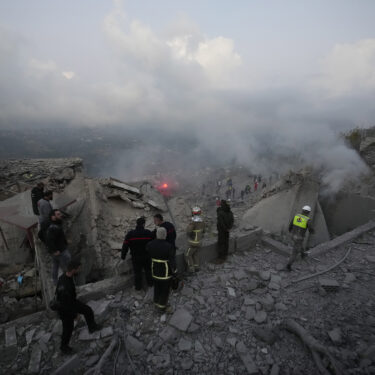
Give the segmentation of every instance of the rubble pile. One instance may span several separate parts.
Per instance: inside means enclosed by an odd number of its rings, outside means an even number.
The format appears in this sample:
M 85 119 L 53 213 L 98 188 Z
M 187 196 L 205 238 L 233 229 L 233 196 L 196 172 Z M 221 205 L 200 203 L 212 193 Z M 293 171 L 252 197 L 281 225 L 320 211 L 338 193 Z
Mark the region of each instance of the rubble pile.
M 128 289 L 100 300 L 89 302 L 104 327 L 90 336 L 82 319 L 77 324 L 72 341 L 77 353 L 69 357 L 61 355 L 59 351 L 61 324 L 56 316 L 49 318 L 44 312 L 37 324 L 24 318 L 20 323 L 12 322 L 0 327 L 1 368 L 11 373 L 16 372 L 20 374 L 83 373 L 100 364 L 102 373 L 109 373 L 117 369 L 117 373 L 167 374 L 180 373 L 233 374 L 318 374 L 314 357 L 303 340 L 313 337 L 342 371 L 349 374 L 372 374 L 375 370 L 375 303 L 368 295 L 374 287 L 375 231 L 371 232 L 333 251 L 296 263 L 294 272 L 284 272 L 286 258 L 261 245 L 243 253 L 234 253 L 224 265 L 207 264 L 195 275 L 185 279 L 183 288 L 171 296 L 172 313 L 161 315 L 155 311 L 152 301 L 152 289 L 146 292 L 138 292 Z M 350 252 L 343 262 L 328 272 L 323 272 L 345 256 L 350 248 Z M 301 338 L 290 327 L 301 327 L 306 336 Z M 322 272 L 321 276 L 301 279 Z M 105 352 L 105 361 L 100 361 Z
M 76 171 L 82 171 L 82 159 L 78 158 L 61 158 L 57 159 L 28 159 L 0 160 L 0 201 L 31 188 L 39 181 L 44 181 L 47 188 L 54 191 L 62 191 L 68 182 L 74 179 Z

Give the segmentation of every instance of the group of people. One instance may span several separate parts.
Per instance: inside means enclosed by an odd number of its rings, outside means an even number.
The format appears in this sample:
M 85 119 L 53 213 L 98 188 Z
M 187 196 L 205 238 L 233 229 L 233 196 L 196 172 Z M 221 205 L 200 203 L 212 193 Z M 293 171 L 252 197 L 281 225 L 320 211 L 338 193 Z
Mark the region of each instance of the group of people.
M 72 259 L 62 225 L 64 215 L 61 211 L 53 208 L 50 202 L 53 198 L 53 193 L 49 191 L 44 191 L 44 185 L 40 183 L 31 192 L 33 211 L 38 216 L 39 226 L 39 237 L 45 244 L 52 257 L 53 268 L 52 273 L 53 282 L 56 286 L 55 300 L 58 301 L 58 310 L 63 327 L 61 342 L 61 352 L 66 353 L 71 353 L 72 349 L 69 345 L 74 326 L 74 321 L 79 313 L 84 315 L 89 331 L 93 332 L 101 328 L 95 321 L 94 314 L 91 308 L 77 299 L 74 281 L 74 276 L 79 272 L 81 264 L 79 260 Z M 136 220 L 135 228 L 126 233 L 121 252 L 121 257 L 124 261 L 130 251 L 134 274 L 134 285 L 136 290 L 141 290 L 143 286 L 143 271 L 148 287 L 154 287 L 154 305 L 160 312 L 168 312 L 170 308 L 168 302 L 170 291 L 177 278 L 176 253 L 176 231 L 173 224 L 165 220 L 161 214 L 156 214 L 153 218 L 156 228 L 153 232 L 145 228 L 145 218 L 141 217 Z M 189 274 L 199 271 L 199 264 L 200 250 L 206 229 L 206 225 L 200 207 L 193 207 L 191 221 L 186 228 L 187 244 L 184 254 Z M 234 224 L 234 217 L 228 201 L 220 200 L 217 209 L 217 222 L 218 240 L 217 244 L 219 264 L 225 262 L 228 254 L 230 231 Z M 296 214 L 290 222 L 289 230 L 292 234 L 294 246 L 286 268 L 290 271 L 292 266 L 298 255 L 306 256 L 303 247 L 304 238 L 307 231 L 314 232 L 310 224 L 309 215 L 312 209 L 308 206 L 304 206 L 301 214 Z M 60 267 L 64 272 L 58 279 L 58 271 Z

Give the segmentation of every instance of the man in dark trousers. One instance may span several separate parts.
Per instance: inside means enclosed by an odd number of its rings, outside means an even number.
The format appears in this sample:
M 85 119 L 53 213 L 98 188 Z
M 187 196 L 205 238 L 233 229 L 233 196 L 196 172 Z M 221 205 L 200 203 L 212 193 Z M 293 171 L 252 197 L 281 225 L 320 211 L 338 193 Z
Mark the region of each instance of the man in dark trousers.
M 68 265 L 65 273 L 59 277 L 56 289 L 56 298 L 59 303 L 58 311 L 63 327 L 60 350 L 65 354 L 69 354 L 73 352 L 73 350 L 69 345 L 69 344 L 74 327 L 74 321 L 78 314 L 83 314 L 87 324 L 89 332 L 92 333 L 102 328 L 95 322 L 93 310 L 87 305 L 76 299 L 76 292 L 74 280 L 74 277 L 79 271 L 81 264 L 78 260 L 72 260 Z
M 44 184 L 43 182 L 39 182 L 31 191 L 31 196 L 33 213 L 38 216 L 39 216 L 38 204 L 37 204 L 39 200 L 43 198 L 44 188 Z
M 151 260 L 149 255 L 146 251 L 146 246 L 153 238 L 152 232 L 146 229 L 145 228 L 145 220 L 143 217 L 136 219 L 136 228 L 130 231 L 126 234 L 121 253 L 121 257 L 124 261 L 130 247 L 134 274 L 134 282 L 136 290 L 142 290 L 142 270 L 145 270 L 146 280 L 149 287 L 153 286 L 153 280 L 151 274 Z
M 168 305 L 167 307 L 171 283 L 171 279 L 174 274 L 175 276 L 176 270 L 175 251 L 172 245 L 166 240 L 167 236 L 167 230 L 163 227 L 158 227 L 156 231 L 156 239 L 150 242 L 145 246 L 151 258 L 151 264 L 152 276 L 154 280 L 154 304 L 162 312 L 166 311 L 169 312 Z
M 52 272 L 52 278 L 55 285 L 57 284 L 58 276 L 58 272 L 59 266 L 65 273 L 67 266 L 71 259 L 71 255 L 68 249 L 68 244 L 63 230 L 62 223 L 62 214 L 59 210 L 55 209 L 51 212 L 50 218 L 51 222 L 47 230 L 46 237 L 46 242 L 47 248 L 49 252 L 52 256 L 53 265 Z
M 173 224 L 167 221 L 164 221 L 163 217 L 161 214 L 158 214 L 154 215 L 154 222 L 157 227 L 164 227 L 166 230 L 167 234 L 166 241 L 170 243 L 173 247 L 173 248 L 176 253 L 176 247 L 175 243 L 176 237 L 176 232 L 175 228 Z M 156 230 L 155 229 L 153 233 L 154 239 L 156 236 Z
M 303 245 L 305 236 L 307 229 L 310 233 L 314 233 L 314 229 L 311 227 L 310 220 L 309 216 L 311 212 L 311 207 L 307 205 L 302 208 L 302 214 L 296 214 L 290 222 L 288 231 L 292 233 L 293 247 L 292 253 L 289 259 L 286 267 L 288 271 L 291 271 L 291 266 L 295 261 L 299 253 L 301 256 L 301 258 L 305 258 L 306 254 Z
M 233 226 L 234 220 L 233 214 L 227 201 L 223 200 L 221 202 L 221 206 L 217 208 L 217 219 L 218 241 L 218 263 L 222 263 L 225 261 L 228 254 L 229 242 L 229 232 Z

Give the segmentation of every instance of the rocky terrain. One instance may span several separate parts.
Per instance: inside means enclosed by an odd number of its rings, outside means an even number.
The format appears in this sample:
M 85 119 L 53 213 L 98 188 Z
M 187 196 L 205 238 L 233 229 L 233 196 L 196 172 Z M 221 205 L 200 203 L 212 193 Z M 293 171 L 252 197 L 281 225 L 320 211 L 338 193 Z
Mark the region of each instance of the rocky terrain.
M 152 302 L 152 289 L 145 292 L 136 292 L 129 289 L 90 303 L 103 327 L 102 331 L 89 335 L 82 318 L 78 322 L 71 342 L 77 353 L 69 358 L 58 353 L 61 325 L 56 317 L 43 312 L 35 325 L 24 320 L 2 326 L 0 334 L 1 368 L 7 373 L 29 374 L 74 373 L 94 373 L 95 366 L 100 366 L 103 374 L 125 373 L 150 374 L 198 373 L 203 374 L 318 374 L 316 354 L 302 341 L 311 336 L 323 347 L 324 353 L 319 354 L 325 367 L 331 359 L 339 374 L 373 374 L 375 370 L 375 303 L 369 292 L 374 289 L 375 261 L 375 230 L 343 246 L 323 255 L 311 257 L 297 263 L 292 273 L 284 272 L 286 258 L 259 244 L 245 253 L 234 253 L 224 265 L 207 264 L 195 275 L 184 279 L 182 289 L 172 294 L 169 300 L 174 312 L 162 315 L 155 311 Z M 328 269 L 346 256 L 345 260 L 330 271 L 303 281 L 298 279 Z M 297 336 L 290 328 L 291 321 L 304 329 L 302 337 Z

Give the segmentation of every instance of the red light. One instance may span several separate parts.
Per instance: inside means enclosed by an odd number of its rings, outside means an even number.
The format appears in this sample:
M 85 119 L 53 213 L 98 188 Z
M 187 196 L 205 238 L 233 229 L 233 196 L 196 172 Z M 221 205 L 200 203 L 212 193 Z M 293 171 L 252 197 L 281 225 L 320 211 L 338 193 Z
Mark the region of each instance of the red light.
M 166 183 L 165 182 L 162 186 L 162 188 L 166 189 L 167 187 L 168 189 L 168 184 Z

